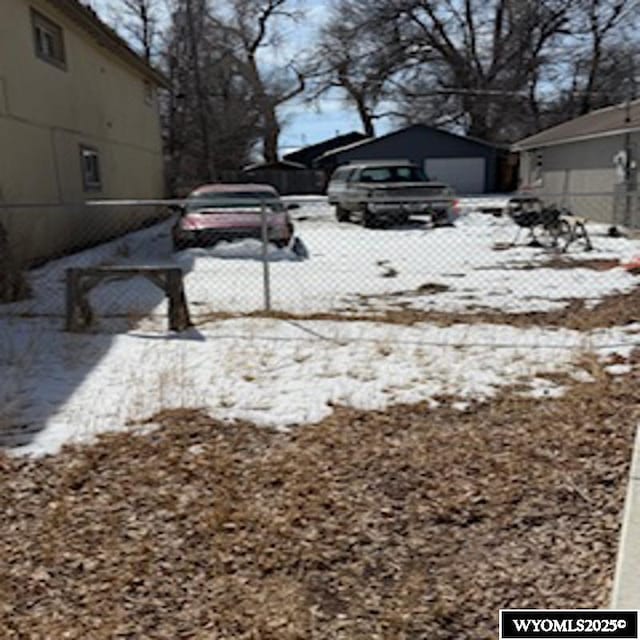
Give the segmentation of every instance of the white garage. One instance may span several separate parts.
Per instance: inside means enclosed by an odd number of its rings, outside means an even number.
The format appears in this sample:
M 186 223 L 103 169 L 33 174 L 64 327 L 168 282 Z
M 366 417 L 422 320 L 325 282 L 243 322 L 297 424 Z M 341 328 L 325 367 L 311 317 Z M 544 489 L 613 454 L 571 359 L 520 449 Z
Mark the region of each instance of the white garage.
M 485 192 L 486 160 L 482 157 L 469 157 L 459 158 L 427 158 L 424 162 L 424 169 L 430 179 L 444 182 L 450 185 L 460 194 L 479 194 Z

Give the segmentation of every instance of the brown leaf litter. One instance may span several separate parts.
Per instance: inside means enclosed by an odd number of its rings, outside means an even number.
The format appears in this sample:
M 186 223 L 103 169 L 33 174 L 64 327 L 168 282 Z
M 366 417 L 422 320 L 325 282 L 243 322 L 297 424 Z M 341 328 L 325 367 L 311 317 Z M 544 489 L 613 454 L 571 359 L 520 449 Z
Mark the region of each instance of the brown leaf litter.
M 607 607 L 610 591 L 633 434 L 640 417 L 640 357 L 635 353 L 631 375 L 614 377 L 593 362 L 594 382 L 575 383 L 560 399 L 529 399 L 508 390 L 487 403 L 471 402 L 463 412 L 444 396 L 435 410 L 424 403 L 371 412 L 339 407 L 323 422 L 281 433 L 243 423 L 221 423 L 196 410 L 165 411 L 153 417 L 158 430 L 104 435 L 94 445 L 67 447 L 59 455 L 33 460 L 0 455 L 1 546 L 0 581 L 0 626 L 3 638 L 86 639 L 128 638 L 269 640 L 476 639 L 496 638 L 499 607 Z

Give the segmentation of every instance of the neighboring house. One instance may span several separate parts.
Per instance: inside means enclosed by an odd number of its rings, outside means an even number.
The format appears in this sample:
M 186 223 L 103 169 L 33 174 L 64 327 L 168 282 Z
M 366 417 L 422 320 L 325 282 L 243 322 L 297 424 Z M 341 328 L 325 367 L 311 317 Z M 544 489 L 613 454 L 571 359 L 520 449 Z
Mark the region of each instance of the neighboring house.
M 245 166 L 242 170 L 243 173 L 250 173 L 258 171 L 298 171 L 306 169 L 306 168 L 303 164 L 282 159 L 275 162 L 266 163 L 266 162 L 252 164 Z
M 358 142 L 324 153 L 315 164 L 329 171 L 342 164 L 355 161 L 379 159 L 392 160 L 409 160 L 422 167 L 431 179 L 444 181 L 452 186 L 461 194 L 474 194 L 512 190 L 515 186 L 516 166 L 514 157 L 507 149 L 475 139 L 458 135 L 422 124 L 416 124 L 379 137 Z
M 358 132 L 353 131 L 323 141 L 315 144 L 306 146 L 284 155 L 283 160 L 303 164 L 306 168 L 310 169 L 314 168 L 314 163 L 319 157 L 328 152 L 338 148 L 368 139 L 366 135 Z
M 136 216 L 131 209 L 86 208 L 77 204 L 89 199 L 138 198 L 155 198 L 164 196 L 164 176 L 157 89 L 167 85 L 164 77 L 153 69 L 89 9 L 76 0 L 0 0 L 0 221 L 8 232 L 10 245 L 20 262 L 31 263 L 114 236 L 140 224 L 151 212 L 143 209 Z M 28 204 L 44 206 L 7 208 L 6 205 Z
M 525 138 L 514 145 L 514 149 L 520 152 L 520 186 L 532 188 L 546 200 L 569 206 L 581 215 L 602 222 L 640 227 L 640 213 L 638 209 L 638 163 L 640 159 L 640 99 L 630 102 L 597 110 Z

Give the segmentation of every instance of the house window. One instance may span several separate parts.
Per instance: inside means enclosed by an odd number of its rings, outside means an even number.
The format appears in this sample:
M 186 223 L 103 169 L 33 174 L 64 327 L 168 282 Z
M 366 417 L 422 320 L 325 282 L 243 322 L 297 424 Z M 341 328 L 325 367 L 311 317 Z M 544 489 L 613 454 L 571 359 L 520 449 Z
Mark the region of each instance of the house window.
M 61 28 L 43 15 L 32 9 L 31 13 L 36 54 L 40 59 L 66 70 L 66 61 L 64 45 L 63 32 Z
M 92 148 L 81 146 L 81 163 L 83 179 L 83 183 L 85 191 L 92 190 L 97 190 L 101 189 L 101 178 L 99 162 L 99 155 L 97 150 Z

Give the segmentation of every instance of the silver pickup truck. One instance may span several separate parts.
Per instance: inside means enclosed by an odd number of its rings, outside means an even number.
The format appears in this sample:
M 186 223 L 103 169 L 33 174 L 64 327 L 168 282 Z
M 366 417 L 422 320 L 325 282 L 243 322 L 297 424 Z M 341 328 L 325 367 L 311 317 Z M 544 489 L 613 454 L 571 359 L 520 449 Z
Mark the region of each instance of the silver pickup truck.
M 456 203 L 454 189 L 443 183 L 429 180 L 418 166 L 406 161 L 363 161 L 338 167 L 332 175 L 327 190 L 328 202 L 335 207 L 337 220 L 341 222 L 356 220 L 368 227 L 382 226 L 391 223 L 402 223 L 408 221 L 411 215 L 425 214 L 430 215 L 433 225 L 451 225 L 454 219 Z

